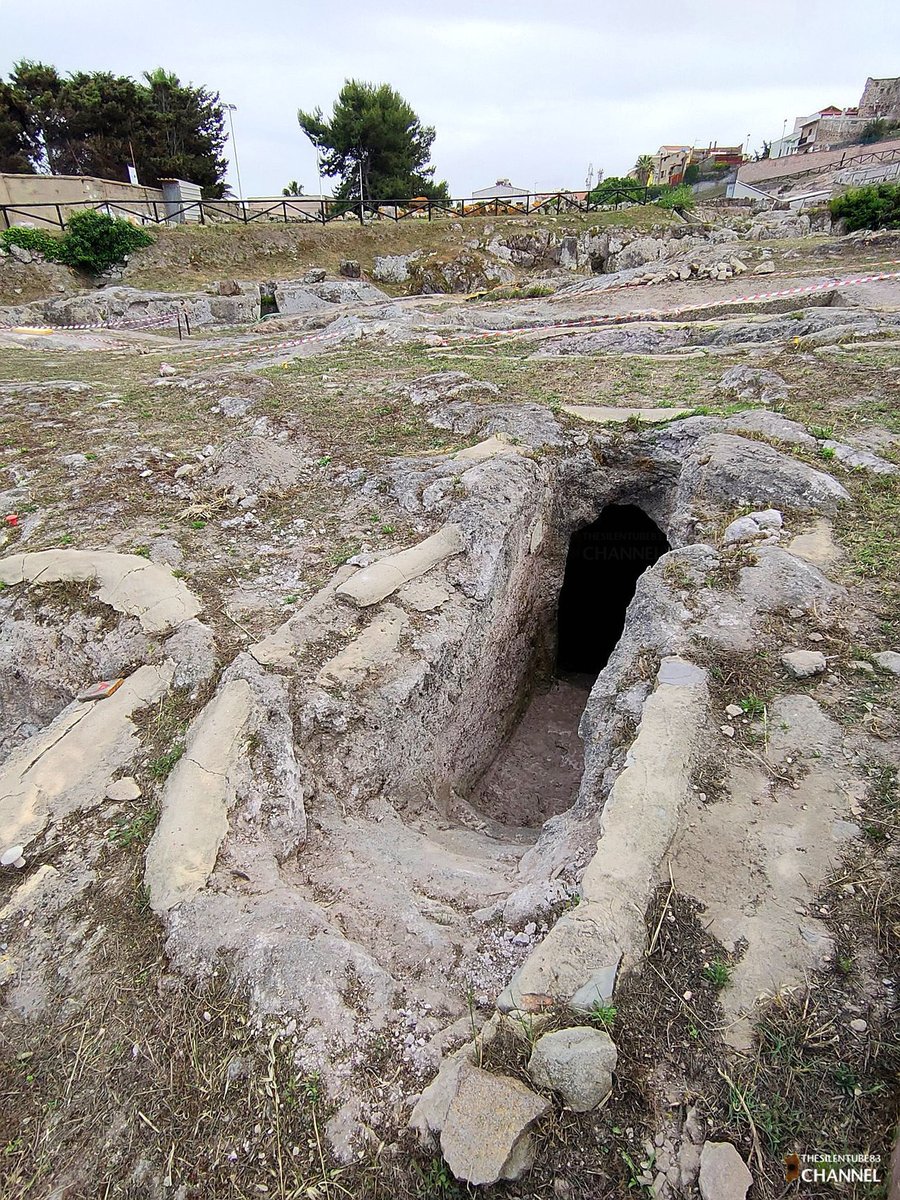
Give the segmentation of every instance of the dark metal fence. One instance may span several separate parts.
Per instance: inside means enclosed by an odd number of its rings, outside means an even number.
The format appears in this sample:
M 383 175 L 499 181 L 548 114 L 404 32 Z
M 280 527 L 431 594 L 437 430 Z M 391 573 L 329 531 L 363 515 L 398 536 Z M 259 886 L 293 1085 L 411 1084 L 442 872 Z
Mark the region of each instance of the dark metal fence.
M 613 188 L 599 192 L 593 201 L 590 194 L 561 192 L 538 193 L 507 197 L 436 200 L 421 198 L 375 202 L 315 200 L 280 198 L 245 200 L 216 200 L 187 202 L 86 200 L 69 203 L 31 203 L 19 206 L 0 205 L 4 228 L 25 222 L 63 228 L 70 211 L 82 208 L 98 210 L 115 217 L 123 217 L 146 224 L 235 222 L 249 224 L 258 221 L 273 221 L 287 223 L 325 224 L 337 220 L 392 220 L 396 222 L 419 219 L 516 216 L 526 216 L 538 214 L 587 213 L 619 209 L 623 205 L 645 205 L 653 202 L 659 190 L 636 185 L 632 188 Z

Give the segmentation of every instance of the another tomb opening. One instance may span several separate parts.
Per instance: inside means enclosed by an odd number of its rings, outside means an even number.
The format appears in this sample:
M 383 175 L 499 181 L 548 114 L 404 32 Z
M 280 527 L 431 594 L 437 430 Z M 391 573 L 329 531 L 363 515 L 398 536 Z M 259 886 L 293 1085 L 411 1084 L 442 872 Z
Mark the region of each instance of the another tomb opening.
M 574 533 L 570 542 L 558 608 L 557 674 L 596 676 L 605 665 L 624 629 L 627 608 L 634 595 L 638 577 L 670 548 L 665 535 L 651 518 L 635 504 L 606 506 L 594 522 Z

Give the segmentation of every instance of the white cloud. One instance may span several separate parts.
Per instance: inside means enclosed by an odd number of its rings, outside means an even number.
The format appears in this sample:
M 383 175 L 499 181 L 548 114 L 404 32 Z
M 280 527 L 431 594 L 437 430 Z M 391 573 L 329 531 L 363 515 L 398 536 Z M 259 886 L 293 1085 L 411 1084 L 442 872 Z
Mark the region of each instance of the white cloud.
M 276 194 L 293 177 L 315 191 L 315 156 L 296 125 L 296 107 L 329 109 L 345 77 L 391 82 L 437 132 L 433 161 L 457 196 L 503 175 L 523 186 L 581 186 L 590 161 L 610 174 L 623 173 L 640 153 L 665 142 L 743 142 L 749 131 L 752 148 L 780 134 L 783 121 L 829 103 L 854 104 L 868 75 L 891 75 L 899 72 L 900 7 L 881 0 L 859 0 L 849 16 L 845 0 L 821 0 L 815 7 L 764 0 L 751 6 L 725 6 L 704 0 L 645 0 L 641 6 L 596 4 L 596 0 L 493 0 L 459 0 L 438 12 L 428 4 L 373 6 L 370 0 L 348 0 L 327 7 L 307 0 L 268 0 L 264 7 L 241 0 L 198 0 L 177 10 L 177 21 L 147 20 L 147 9 L 130 0 L 46 0 L 38 7 L 0 0 L 14 43 L 0 72 L 21 57 L 43 59 L 64 70 L 105 69 L 136 75 L 159 64 L 218 91 L 238 107 L 235 122 L 243 181 L 248 194 Z

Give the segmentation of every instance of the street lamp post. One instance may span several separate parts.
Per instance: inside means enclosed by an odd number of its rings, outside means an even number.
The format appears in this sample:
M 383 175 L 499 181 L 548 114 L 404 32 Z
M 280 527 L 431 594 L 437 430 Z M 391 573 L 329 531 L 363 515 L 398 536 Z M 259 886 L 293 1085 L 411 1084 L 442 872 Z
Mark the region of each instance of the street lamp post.
M 233 150 L 238 189 L 238 198 L 241 204 L 242 211 L 245 212 L 245 208 L 236 141 L 234 130 L 233 117 L 233 112 L 237 110 L 237 106 L 234 104 L 227 103 L 222 106 L 229 112 L 229 120 L 230 132 Z

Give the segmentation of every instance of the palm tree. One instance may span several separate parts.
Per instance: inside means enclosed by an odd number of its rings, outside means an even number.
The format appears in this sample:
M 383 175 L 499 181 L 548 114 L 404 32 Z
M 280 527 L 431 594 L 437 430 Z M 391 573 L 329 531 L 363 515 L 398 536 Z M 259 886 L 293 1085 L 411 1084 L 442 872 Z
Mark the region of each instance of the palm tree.
M 296 180 L 292 180 L 287 186 L 283 188 L 282 193 L 285 196 L 301 196 L 304 190 L 304 186 L 299 184 Z
M 647 186 L 649 180 L 652 174 L 654 165 L 652 156 L 648 154 L 641 154 L 637 159 L 633 169 L 641 186 Z

